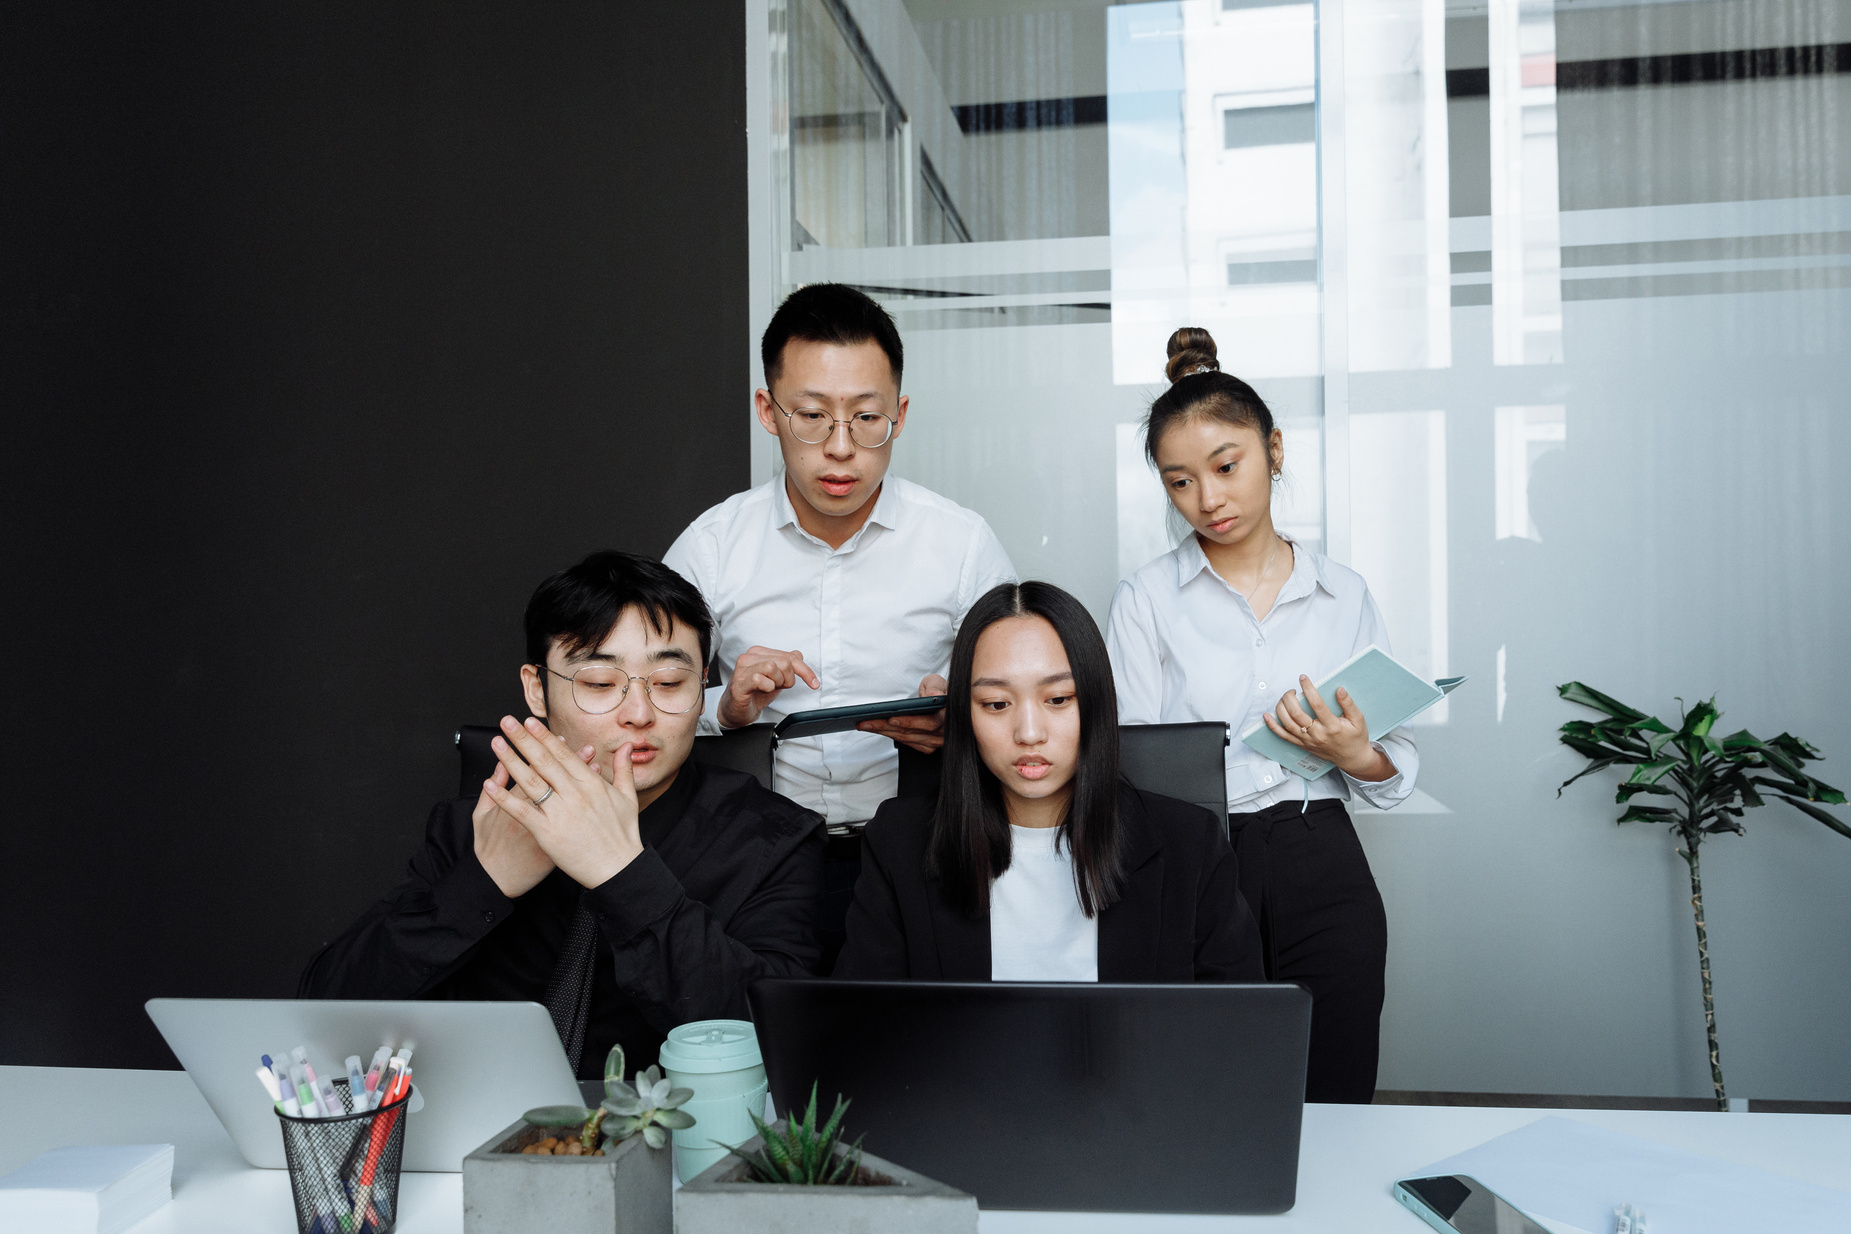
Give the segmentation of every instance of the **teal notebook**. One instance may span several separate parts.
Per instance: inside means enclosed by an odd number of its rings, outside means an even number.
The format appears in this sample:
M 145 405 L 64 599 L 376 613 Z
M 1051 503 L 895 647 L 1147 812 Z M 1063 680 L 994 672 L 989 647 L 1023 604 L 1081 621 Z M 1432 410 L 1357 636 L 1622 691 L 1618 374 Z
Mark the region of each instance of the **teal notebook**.
M 1336 688 L 1345 688 L 1368 722 L 1370 739 L 1375 741 L 1436 703 L 1467 679 L 1463 676 L 1444 678 L 1429 683 L 1379 648 L 1371 645 L 1315 685 L 1318 693 L 1333 713 L 1343 714 L 1335 699 Z M 1334 765 L 1276 736 L 1262 720 L 1240 735 L 1244 744 L 1309 781 L 1327 774 Z M 1309 714 L 1311 710 L 1301 693 L 1295 700 Z

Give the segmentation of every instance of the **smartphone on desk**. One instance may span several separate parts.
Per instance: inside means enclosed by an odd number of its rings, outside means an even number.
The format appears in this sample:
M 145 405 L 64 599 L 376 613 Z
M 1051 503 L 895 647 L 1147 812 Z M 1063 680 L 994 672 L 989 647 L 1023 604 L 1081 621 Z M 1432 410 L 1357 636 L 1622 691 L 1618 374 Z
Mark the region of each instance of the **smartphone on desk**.
M 1394 1185 L 1396 1199 L 1441 1234 L 1551 1234 L 1547 1230 L 1476 1179 L 1461 1174 L 1401 1180 Z

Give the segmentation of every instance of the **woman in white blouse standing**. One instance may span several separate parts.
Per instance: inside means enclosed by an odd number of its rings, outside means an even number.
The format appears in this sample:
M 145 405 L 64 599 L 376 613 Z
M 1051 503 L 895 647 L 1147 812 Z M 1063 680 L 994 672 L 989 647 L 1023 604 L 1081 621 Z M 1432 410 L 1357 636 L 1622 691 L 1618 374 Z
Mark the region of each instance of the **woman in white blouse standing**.
M 1371 644 L 1391 651 L 1383 618 L 1362 577 L 1276 531 L 1270 501 L 1284 463 L 1284 442 L 1263 399 L 1244 381 L 1219 371 L 1214 342 L 1206 330 L 1184 327 L 1168 341 L 1170 387 L 1150 408 L 1146 445 L 1172 503 L 1193 529 L 1192 536 L 1118 585 L 1107 633 L 1122 724 L 1225 720 L 1236 735 L 1226 763 L 1228 809 L 1245 897 L 1258 915 L 1268 978 L 1303 984 L 1314 998 L 1306 1100 L 1367 1103 L 1374 1097 L 1387 927 L 1382 901 L 1344 804 L 1354 794 L 1385 810 L 1409 796 L 1419 767 L 1413 739 L 1401 728 L 1371 743 L 1364 718 L 1343 690 L 1331 706 L 1311 685 Z M 1261 720 L 1283 739 L 1335 764 L 1335 770 L 1308 784 L 1240 742 L 1237 735 Z M 1294 690 L 1303 690 L 1310 709 L 1300 707 Z

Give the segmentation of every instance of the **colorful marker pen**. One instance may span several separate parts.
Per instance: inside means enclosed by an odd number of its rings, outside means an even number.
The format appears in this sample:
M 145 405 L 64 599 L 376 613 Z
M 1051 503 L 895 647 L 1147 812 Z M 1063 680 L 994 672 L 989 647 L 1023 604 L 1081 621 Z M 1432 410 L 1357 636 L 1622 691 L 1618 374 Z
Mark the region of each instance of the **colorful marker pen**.
M 305 1048 L 299 1046 L 292 1050 L 291 1076 L 304 1116 L 319 1117 L 322 1113 L 313 1083 L 314 1075 L 306 1060 Z
M 273 1102 L 280 1105 L 282 1098 L 282 1093 L 273 1073 L 267 1066 L 260 1066 L 254 1073 L 270 1096 Z
M 348 1079 L 348 1089 L 353 1112 L 360 1112 L 366 1109 L 366 1095 L 363 1076 L 360 1067 L 360 1059 L 356 1054 L 346 1059 Z

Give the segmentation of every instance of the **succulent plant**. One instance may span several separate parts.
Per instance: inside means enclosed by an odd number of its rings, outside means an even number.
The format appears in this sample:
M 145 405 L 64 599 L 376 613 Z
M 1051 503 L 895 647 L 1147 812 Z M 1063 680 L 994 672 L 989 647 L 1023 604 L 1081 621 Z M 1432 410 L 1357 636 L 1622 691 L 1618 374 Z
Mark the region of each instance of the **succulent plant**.
M 605 1084 L 607 1094 L 600 1111 L 605 1115 L 604 1132 L 614 1144 L 639 1133 L 651 1149 L 660 1149 L 668 1142 L 668 1131 L 693 1127 L 696 1121 L 692 1115 L 678 1108 L 694 1095 L 691 1089 L 673 1086 L 671 1081 L 663 1077 L 658 1066 L 651 1065 L 647 1070 L 637 1072 L 633 1086 L 607 1076 Z
M 822 1128 L 817 1127 L 817 1087 L 814 1082 L 807 1110 L 801 1118 L 785 1118 L 782 1130 L 751 1114 L 751 1118 L 764 1144 L 761 1149 L 748 1153 L 727 1145 L 729 1152 L 745 1161 L 754 1181 L 777 1184 L 822 1185 L 846 1185 L 854 1182 L 862 1161 L 861 1138 L 838 1153 L 841 1121 L 850 1103 L 839 1094 L 833 1113 Z
M 621 1046 L 613 1046 L 606 1060 L 604 1082 L 605 1099 L 597 1109 L 571 1105 L 541 1107 L 527 1111 L 522 1118 L 531 1125 L 543 1127 L 578 1128 L 581 1147 L 588 1152 L 594 1149 L 602 1133 L 608 1146 L 640 1134 L 651 1149 L 659 1149 L 667 1145 L 668 1131 L 695 1126 L 694 1116 L 678 1108 L 694 1095 L 691 1089 L 673 1087 L 656 1066 L 638 1072 L 633 1085 L 622 1080 L 625 1056 Z

